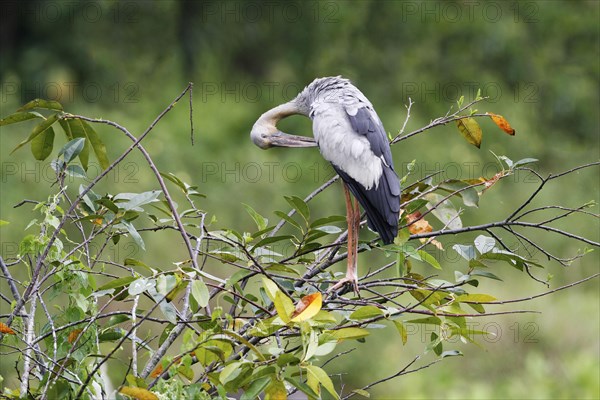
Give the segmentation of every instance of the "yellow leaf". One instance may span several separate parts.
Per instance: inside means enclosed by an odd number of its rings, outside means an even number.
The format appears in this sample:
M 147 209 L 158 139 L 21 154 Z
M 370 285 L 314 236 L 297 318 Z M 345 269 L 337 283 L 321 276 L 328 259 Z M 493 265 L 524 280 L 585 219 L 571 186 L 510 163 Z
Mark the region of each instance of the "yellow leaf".
M 278 290 L 276 293 L 274 303 L 277 313 L 281 320 L 286 324 L 290 322 L 290 315 L 294 312 L 294 308 L 292 300 L 286 295 L 282 292 Z
M 267 278 L 263 277 L 262 279 L 264 288 L 267 294 L 271 301 L 275 302 L 275 297 L 277 292 L 280 291 L 276 284 L 274 282 Z
M 503 116 L 488 112 L 487 114 L 488 114 L 496 125 L 505 132 L 510 135 L 515 135 L 515 131 L 511 126 L 509 123 Z
M 16 333 L 9 327 L 5 324 L 0 322 L 0 333 L 5 334 L 15 335 Z
M 479 148 L 481 144 L 482 138 L 482 132 L 480 127 L 476 120 L 470 117 L 466 117 L 456 121 L 458 129 L 464 138 L 470 143 L 474 145 Z
M 305 321 L 315 316 L 321 310 L 322 306 L 322 296 L 320 292 L 317 292 L 312 294 L 302 297 L 298 303 L 297 302 L 296 308 L 292 315 L 291 322 L 300 322 Z
M 265 400 L 287 400 L 287 392 L 284 384 L 280 381 L 273 379 L 269 386 L 265 390 Z
M 139 400 L 158 400 L 157 396 L 151 392 L 145 389 L 137 387 L 126 387 L 119 388 L 119 393 L 129 396 Z

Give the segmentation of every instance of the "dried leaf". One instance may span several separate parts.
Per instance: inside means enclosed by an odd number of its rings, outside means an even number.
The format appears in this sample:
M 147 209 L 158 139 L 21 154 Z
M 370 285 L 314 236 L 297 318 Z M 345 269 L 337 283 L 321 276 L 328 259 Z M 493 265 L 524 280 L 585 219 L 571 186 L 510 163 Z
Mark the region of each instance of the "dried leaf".
M 422 218 L 422 214 L 418 211 L 407 215 L 406 220 L 407 218 L 408 228 L 410 233 L 415 235 L 417 234 L 430 232 L 433 230 L 430 224 L 426 220 Z
M 161 364 L 160 364 L 151 372 L 150 376 L 153 378 L 156 378 L 162 375 L 163 372 L 163 368 Z
M 15 335 L 16 333 L 9 327 L 5 324 L 0 322 L 0 333 L 5 334 Z
M 411 234 L 418 234 L 431 232 L 433 229 L 430 224 L 426 220 L 422 218 L 422 214 L 417 211 L 407 215 L 406 219 L 409 225 L 408 229 Z M 420 241 L 422 243 L 429 243 L 433 245 L 440 250 L 444 250 L 442 244 L 434 238 L 421 238 Z
M 482 138 L 482 131 L 479 125 L 476 120 L 470 117 L 466 117 L 456 121 L 458 129 L 464 138 L 470 143 L 474 145 L 479 148 L 481 144 Z
M 315 316 L 321 310 L 322 304 L 322 296 L 320 292 L 317 292 L 312 294 L 302 297 L 298 303 L 296 304 L 296 308 L 292 315 L 291 321 L 296 322 L 300 322 L 305 321 Z
M 493 177 L 488 180 L 487 179 L 484 183 L 484 188 L 482 191 L 482 193 L 489 189 L 491 187 L 499 181 L 505 174 L 505 172 L 503 171 L 499 171 L 501 172 L 496 173 Z
M 68 336 L 68 342 L 70 343 L 74 343 L 77 339 L 82 331 L 82 329 L 75 329 L 70 332 Z
M 510 135 L 515 135 L 515 131 L 504 117 L 500 115 L 488 112 L 487 114 L 488 114 L 496 125 L 505 132 Z
M 132 397 L 139 400 L 158 400 L 159 398 L 153 393 L 143 388 L 126 386 L 119 389 L 119 393 Z

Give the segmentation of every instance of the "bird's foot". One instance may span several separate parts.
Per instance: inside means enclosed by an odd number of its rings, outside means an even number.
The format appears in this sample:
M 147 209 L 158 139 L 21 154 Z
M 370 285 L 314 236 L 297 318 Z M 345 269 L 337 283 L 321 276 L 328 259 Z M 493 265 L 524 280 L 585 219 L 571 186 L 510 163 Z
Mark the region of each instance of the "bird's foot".
M 359 298 L 360 296 L 358 285 L 358 281 L 356 276 L 348 276 L 347 274 L 347 276 L 339 281 L 334 285 L 327 290 L 327 293 L 332 293 L 336 291 L 338 289 L 343 287 L 347 284 L 351 284 L 354 292 Z

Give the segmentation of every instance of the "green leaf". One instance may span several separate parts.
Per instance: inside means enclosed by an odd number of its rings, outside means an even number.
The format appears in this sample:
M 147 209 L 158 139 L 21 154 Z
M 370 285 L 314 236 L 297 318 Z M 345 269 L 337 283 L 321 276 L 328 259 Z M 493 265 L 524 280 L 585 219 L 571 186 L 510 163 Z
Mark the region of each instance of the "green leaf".
M 267 361 L 266 357 L 253 345 L 245 338 L 241 335 L 231 330 L 223 330 L 223 334 L 231 337 L 243 344 L 255 353 L 258 357 L 260 359 L 263 361 Z
M 53 145 L 55 136 L 55 131 L 50 127 L 31 140 L 31 150 L 33 155 L 36 160 L 42 161 L 46 159 L 51 153 L 53 149 Z
M 471 275 L 481 276 L 496 280 L 501 281 L 503 280 L 491 272 L 480 270 L 474 270 L 470 272 L 470 276 Z
M 355 393 L 366 398 L 370 398 L 370 394 L 366 390 L 360 389 L 355 389 L 351 391 L 353 392 L 351 393 Z
M 68 119 L 69 125 L 73 137 L 82 137 L 86 139 L 86 144 L 89 143 L 102 169 L 105 170 L 110 164 L 107 155 L 106 147 L 92 127 L 85 121 L 78 119 Z
M 99 287 L 97 291 L 101 291 L 109 289 L 114 289 L 123 287 L 138 279 L 137 277 L 131 276 L 127 276 L 125 277 L 119 278 L 111 281 L 100 287 Z
M 457 350 L 449 350 L 441 353 L 440 357 L 443 358 L 457 356 L 463 356 L 463 353 Z
M 316 228 L 316 227 L 336 222 L 345 222 L 346 218 L 343 216 L 334 215 L 328 217 L 320 218 L 311 223 L 310 226 L 312 228 Z
M 304 219 L 308 222 L 310 218 L 310 213 L 308 205 L 304 202 L 304 200 L 296 196 L 284 196 L 285 200 L 292 206 L 292 208 L 296 209 Z
M 422 261 L 426 262 L 435 268 L 441 270 L 442 268 L 437 259 L 427 252 L 423 250 L 417 250 L 417 253 L 420 257 Z
M 368 319 L 370 318 L 377 317 L 383 315 L 383 311 L 379 308 L 375 306 L 367 305 L 369 306 L 364 306 L 359 308 L 350 314 L 349 319 L 356 320 Z
M 406 345 L 408 339 L 406 327 L 404 325 L 401 320 L 392 320 L 392 321 L 396 327 L 401 337 L 403 346 L 404 345 Z
M 515 167 L 522 166 L 528 164 L 537 162 L 538 160 L 539 159 L 529 158 L 525 158 L 515 162 L 512 167 L 513 168 L 517 168 Z
M 145 251 L 145 244 L 142 238 L 135 228 L 132 224 L 124 220 L 122 220 L 119 225 L 123 226 L 128 232 L 135 242 L 141 249 Z
M 266 237 L 258 242 L 253 246 L 252 245 L 251 251 L 254 251 L 254 249 L 270 244 L 285 240 L 289 240 L 294 238 L 293 236 L 289 235 L 281 235 L 279 236 L 274 236 Z
M 68 119 L 60 119 L 59 122 L 69 141 L 77 138 L 81 138 L 86 139 L 84 132 L 80 129 L 78 129 L 78 125 L 74 120 Z M 79 154 L 79 159 L 83 168 L 83 169 L 87 171 L 89 162 L 89 141 L 86 140 L 84 144 L 83 148 Z
M 465 295 L 460 295 L 456 297 L 456 302 L 460 302 L 486 303 L 493 302 L 497 300 L 496 298 L 490 295 L 486 294 L 463 294 Z
M 333 383 L 330 378 L 324 370 L 314 365 L 307 365 L 306 368 L 308 374 L 313 376 L 335 399 L 339 399 L 339 396 L 335 390 Z
M 278 356 L 277 360 L 277 364 L 279 367 L 283 367 L 290 364 L 295 365 L 299 363 L 300 359 L 292 354 L 288 353 L 283 353 Z
M 316 400 L 320 398 L 320 396 L 311 389 L 308 385 L 293 378 L 289 377 L 285 377 L 284 380 L 292 385 L 305 394 L 311 399 Z
M 108 321 L 104 327 L 107 328 L 111 327 L 130 320 L 131 319 L 130 315 L 118 314 L 120 315 L 114 315 L 110 317 Z
M 302 230 L 302 228 L 299 223 L 295 221 L 292 217 L 289 216 L 285 213 L 280 211 L 276 211 L 273 213 L 291 225 L 299 229 L 300 230 Z
M 65 170 L 68 175 L 73 177 L 80 178 L 85 178 L 87 177 L 86 173 L 82 167 L 78 165 L 68 165 L 66 169 Z
M 474 243 L 477 250 L 482 254 L 492 251 L 494 249 L 496 242 L 492 237 L 488 237 L 484 235 L 480 235 L 475 238 Z
M 467 260 L 470 260 L 475 259 L 476 255 L 475 250 L 473 246 L 467 245 L 456 244 L 451 247 L 457 252 L 457 253 Z
M 331 331 L 325 331 L 333 337 L 338 340 L 347 340 L 364 338 L 370 334 L 368 330 L 361 328 L 350 327 L 348 328 L 343 328 Z
M 203 308 L 207 306 L 209 302 L 210 298 L 210 294 L 208 289 L 206 285 L 201 278 L 192 280 L 192 286 L 191 291 L 192 295 L 200 307 Z
M 18 109 L 17 111 L 24 111 L 36 108 L 48 109 L 52 110 L 63 111 L 63 107 L 60 103 L 56 101 L 39 99 L 35 99 L 30 101 Z
M 482 131 L 479 125 L 475 119 L 470 117 L 466 117 L 456 121 L 458 129 L 461 134 L 469 143 L 474 145 L 479 148 L 481 144 L 482 138 Z
M 160 175 L 174 183 L 179 187 L 186 193 L 187 189 L 185 183 L 178 178 L 178 177 L 171 173 L 158 172 L 160 173 Z
M 139 210 L 142 205 L 145 205 L 156 201 L 160 195 L 162 191 L 154 190 L 133 195 L 129 200 L 125 202 L 119 203 L 120 208 L 126 211 L 131 210 Z M 122 194 L 115 196 L 115 199 L 120 199 Z
M 444 200 L 444 196 L 436 193 L 428 193 L 425 197 L 428 201 L 427 207 L 432 210 L 432 214 L 439 220 L 449 229 L 458 229 L 462 228 L 462 223 L 459 213 L 454 206 L 448 199 Z
M 155 281 L 147 278 L 140 278 L 130 283 L 128 291 L 130 295 L 135 296 L 140 294 L 147 290 L 148 288 L 156 286 L 155 285 Z
M 405 214 L 410 214 L 418 210 L 427 204 L 427 200 L 423 199 L 417 199 L 410 201 L 407 205 L 405 209 Z
M 252 271 L 242 270 L 241 269 L 237 271 L 227 279 L 227 286 L 230 287 L 234 285 L 242 279 L 246 277 L 251 274 L 252 274 Z
M 238 362 L 233 362 L 223 368 L 219 376 L 219 379 L 221 383 L 225 384 L 230 381 L 234 380 L 242 371 L 242 366 L 245 362 L 240 361 Z
M 432 316 L 430 317 L 415 319 L 407 321 L 407 323 L 420 324 L 424 324 L 441 325 L 441 319 L 437 317 Z
M 458 192 L 456 195 L 461 197 L 465 206 L 470 207 L 478 207 L 479 195 L 475 187 L 469 187 L 472 185 L 470 183 L 459 180 L 448 180 L 440 184 L 441 189 L 451 193 Z
M 442 354 L 443 349 L 443 345 L 441 337 L 439 337 L 437 333 L 433 332 L 431 334 L 431 343 L 426 347 L 429 349 L 433 349 L 434 353 L 439 356 Z
M 14 153 L 17 150 L 34 139 L 43 132 L 49 128 L 55 123 L 58 119 L 59 114 L 54 114 L 49 117 L 40 123 L 41 124 L 36 125 L 28 137 L 28 138 L 19 143 L 11 152 L 10 154 Z
M 12 124 L 21 122 L 35 118 L 40 118 L 44 119 L 43 115 L 37 112 L 31 111 L 29 112 L 18 112 L 10 115 L 0 120 L 0 126 L 4 126 Z
M 268 221 L 268 220 L 254 210 L 250 205 L 243 203 L 242 203 L 248 213 L 252 218 L 257 226 L 259 230 L 263 230 L 267 227 Z
M 271 380 L 271 377 L 267 376 L 255 380 L 245 389 L 240 398 L 240 400 L 251 400 L 258 399 L 260 394 L 269 384 Z
M 99 333 L 98 338 L 99 342 L 113 342 L 119 340 L 123 337 L 126 332 L 124 329 L 120 328 L 111 328 L 104 330 L 100 335 Z
M 76 157 L 80 154 L 84 147 L 85 142 L 85 138 L 77 138 L 68 142 L 60 151 L 58 155 L 62 155 L 66 163 L 70 162 Z
M 126 258 L 123 262 L 125 266 L 134 266 L 143 268 L 151 273 L 152 273 L 156 272 L 150 267 L 146 264 L 141 261 L 131 258 Z

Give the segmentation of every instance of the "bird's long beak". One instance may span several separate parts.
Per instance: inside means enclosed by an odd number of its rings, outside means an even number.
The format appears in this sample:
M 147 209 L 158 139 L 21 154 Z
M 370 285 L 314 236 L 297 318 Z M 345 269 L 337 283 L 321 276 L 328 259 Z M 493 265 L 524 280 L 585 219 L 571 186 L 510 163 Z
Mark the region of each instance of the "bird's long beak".
M 313 138 L 303 136 L 288 134 L 281 131 L 277 131 L 269 136 L 269 140 L 272 147 L 313 147 L 318 146 Z
M 252 129 L 250 136 L 255 145 L 263 149 L 274 147 L 313 147 L 318 146 L 313 138 L 309 137 L 287 134 L 277 129 L 276 125 L 282 119 L 288 116 L 296 114 L 301 114 L 296 104 L 292 101 L 276 107 L 266 112 L 257 120 Z

